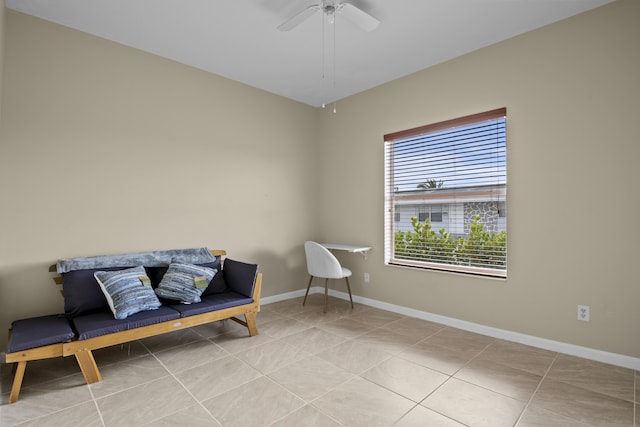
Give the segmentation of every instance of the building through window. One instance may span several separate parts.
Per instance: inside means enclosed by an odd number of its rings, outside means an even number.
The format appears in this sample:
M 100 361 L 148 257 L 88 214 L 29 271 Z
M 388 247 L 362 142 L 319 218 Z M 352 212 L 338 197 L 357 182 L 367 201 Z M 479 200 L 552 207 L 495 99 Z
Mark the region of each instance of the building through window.
M 495 276 L 506 277 L 507 265 L 506 229 L 507 223 L 507 207 L 506 107 L 495 110 L 385 135 L 385 263 L 391 264 Z

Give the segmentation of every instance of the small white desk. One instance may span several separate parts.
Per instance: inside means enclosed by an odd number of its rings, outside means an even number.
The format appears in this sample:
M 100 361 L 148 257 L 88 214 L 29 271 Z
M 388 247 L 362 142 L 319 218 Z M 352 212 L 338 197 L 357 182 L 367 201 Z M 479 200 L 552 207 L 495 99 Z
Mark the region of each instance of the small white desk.
M 348 252 L 353 253 L 361 253 L 366 260 L 367 254 L 371 247 L 366 246 L 354 245 L 350 245 L 330 243 L 321 243 L 322 246 L 330 250 L 339 250 Z

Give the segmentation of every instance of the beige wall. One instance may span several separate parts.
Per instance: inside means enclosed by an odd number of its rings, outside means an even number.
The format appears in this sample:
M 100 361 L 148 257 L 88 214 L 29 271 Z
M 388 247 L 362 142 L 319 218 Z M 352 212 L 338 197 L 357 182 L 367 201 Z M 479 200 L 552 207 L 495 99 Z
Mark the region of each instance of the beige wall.
M 640 284 L 636 267 L 640 229 L 637 224 L 640 207 L 640 148 L 637 125 L 640 114 L 640 1 L 621 0 L 595 10 L 481 50 L 339 102 L 337 115 L 323 114 L 324 169 L 333 171 L 323 182 L 323 205 L 333 207 L 322 211 L 322 234 L 325 239 L 373 245 L 374 249 L 366 262 L 359 257 L 341 256 L 354 268 L 356 295 L 507 330 L 640 358 L 640 342 L 637 331 L 640 324 Z M 507 281 L 383 266 L 383 134 L 507 106 L 508 158 L 508 276 Z M 577 322 L 577 304 L 591 306 L 591 322 Z M 371 283 L 363 285 L 362 274 L 365 270 L 371 274 Z
M 264 275 L 263 295 L 274 295 L 298 289 L 306 283 L 301 246 L 316 222 L 314 161 L 310 153 L 317 141 L 319 120 L 315 109 L 244 85 L 73 30 L 8 10 L 6 16 L 7 41 L 5 54 L 4 119 L 0 134 L 0 193 L 2 201 L 0 231 L 0 330 L 6 330 L 12 319 L 62 310 L 62 300 L 46 269 L 56 258 L 199 246 L 227 249 L 229 257 L 259 264 Z
M 0 330 L 19 315 L 45 314 L 62 303 L 45 270 L 57 257 L 199 245 L 227 248 L 231 256 L 260 263 L 265 276 L 265 296 L 303 288 L 306 283 L 301 243 L 307 238 L 369 244 L 375 248 L 366 260 L 356 255 L 340 255 L 354 269 L 354 293 L 365 297 L 543 338 L 639 357 L 640 291 L 634 265 L 640 231 L 636 225 L 640 151 L 635 126 L 640 110 L 640 60 L 638 53 L 640 5 L 636 0 L 621 1 L 487 48 L 338 102 L 338 113 L 308 107 L 162 59 L 13 12 L 7 12 L 0 183 L 3 206 L 0 229 Z M 507 281 L 389 267 L 383 265 L 383 134 L 500 107 L 508 107 L 509 275 Z M 576 321 L 577 304 L 591 305 L 591 323 Z M 364 270 L 371 274 L 371 284 L 361 282 Z
M 0 124 L 1 122 L 1 117 L 2 97 L 3 77 L 4 61 L 3 63 L 4 53 L 5 27 L 5 0 L 0 0 Z

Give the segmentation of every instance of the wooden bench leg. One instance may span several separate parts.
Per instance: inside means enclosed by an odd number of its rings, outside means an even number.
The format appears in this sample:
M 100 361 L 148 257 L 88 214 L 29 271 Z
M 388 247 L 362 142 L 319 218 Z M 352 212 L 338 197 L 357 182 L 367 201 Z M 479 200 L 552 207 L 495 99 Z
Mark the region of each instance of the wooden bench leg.
M 85 379 L 86 383 L 89 384 L 102 381 L 102 378 L 95 361 L 91 351 L 92 350 L 84 349 L 76 352 L 75 355 L 76 359 Z
M 9 401 L 10 404 L 15 403 L 18 399 L 26 367 L 27 361 L 18 361 L 16 369 L 13 384 L 11 390 Z
M 247 312 L 246 314 L 245 312 L 246 325 L 249 331 L 250 336 L 257 336 L 258 334 L 257 321 L 256 323 L 257 313 L 255 312 Z

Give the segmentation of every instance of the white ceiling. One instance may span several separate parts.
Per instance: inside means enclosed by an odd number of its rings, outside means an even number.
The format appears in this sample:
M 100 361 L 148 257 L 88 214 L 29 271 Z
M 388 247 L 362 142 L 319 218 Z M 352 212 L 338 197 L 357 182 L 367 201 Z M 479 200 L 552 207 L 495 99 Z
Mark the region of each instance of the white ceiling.
M 6 0 L 6 7 L 205 70 L 313 106 L 335 101 L 497 42 L 605 4 L 613 0 L 347 0 L 352 4 L 372 15 L 381 22 L 376 30 L 365 32 L 338 14 L 333 28 L 319 12 L 289 32 L 278 31 L 277 26 L 318 0 Z

